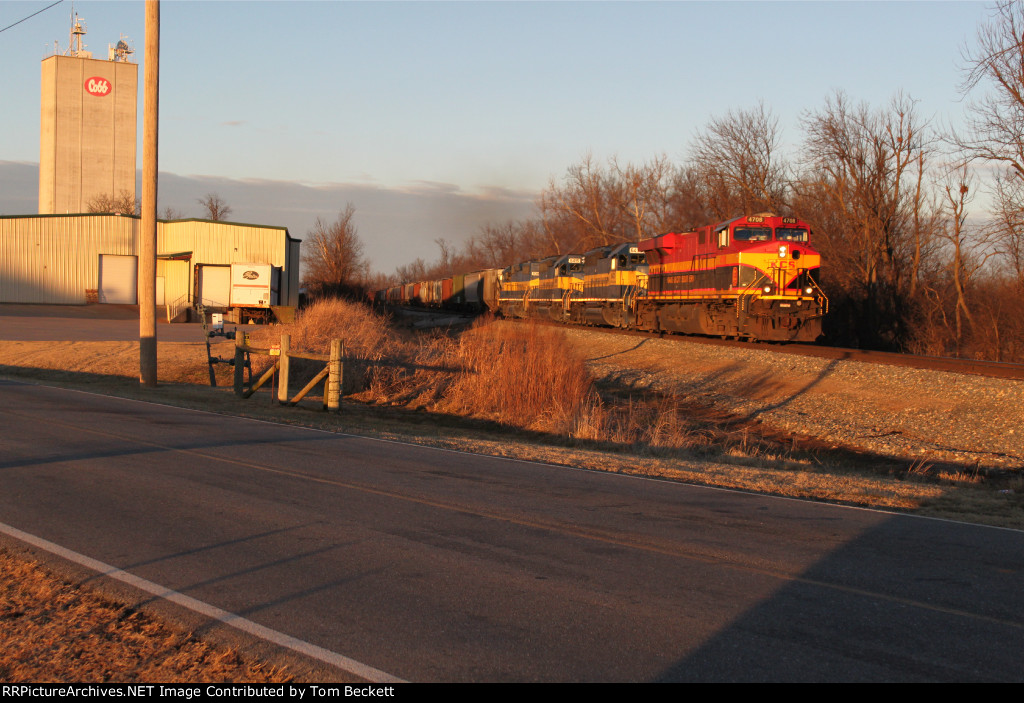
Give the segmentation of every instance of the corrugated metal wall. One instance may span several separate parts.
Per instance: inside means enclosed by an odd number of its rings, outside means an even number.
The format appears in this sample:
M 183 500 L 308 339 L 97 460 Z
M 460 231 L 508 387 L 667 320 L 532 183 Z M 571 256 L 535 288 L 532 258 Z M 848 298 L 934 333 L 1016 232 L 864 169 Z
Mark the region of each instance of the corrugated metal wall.
M 264 263 L 283 268 L 287 271 L 292 262 L 288 259 L 287 233 L 286 229 L 197 220 L 158 222 L 158 253 L 192 252 L 188 279 L 184 281 L 177 277 L 166 281 L 165 295 L 168 301 L 175 301 L 182 295 L 188 295 L 191 301 L 195 284 L 196 266 L 204 264 Z M 297 259 L 294 263 L 297 270 L 298 264 Z
M 98 289 L 99 254 L 137 255 L 138 217 L 111 215 L 55 215 L 47 216 L 0 217 L 0 302 L 21 303 L 79 304 L 86 303 L 86 290 Z M 165 301 L 172 302 L 183 296 L 191 301 L 196 264 L 268 263 L 283 269 L 282 282 L 296 280 L 299 263 L 298 240 L 290 240 L 286 229 L 196 220 L 158 222 L 158 254 L 192 252 L 191 262 L 158 261 L 158 275 L 165 277 Z M 298 291 L 281 290 L 282 304 L 296 304 Z
M 98 289 L 99 259 L 100 254 L 135 255 L 137 219 L 112 215 L 83 215 L 79 216 L 49 216 L 0 218 L 0 302 L 46 303 L 53 304 L 80 304 L 86 302 L 86 290 Z
M 164 260 L 157 260 L 157 277 L 164 277 L 164 300 L 167 305 L 186 303 L 191 300 L 191 289 L 190 285 L 192 268 L 190 261 Z

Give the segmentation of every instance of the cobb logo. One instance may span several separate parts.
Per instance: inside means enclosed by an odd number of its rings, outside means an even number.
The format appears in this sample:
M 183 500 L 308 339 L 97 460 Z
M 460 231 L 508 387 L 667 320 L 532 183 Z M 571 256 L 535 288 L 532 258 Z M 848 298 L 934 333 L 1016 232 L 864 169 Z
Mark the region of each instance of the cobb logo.
M 243 272 L 242 277 L 247 280 L 255 280 L 259 277 L 259 273 L 255 271 L 251 270 L 246 270 L 248 271 Z
M 112 90 L 112 85 L 108 79 L 101 77 L 91 77 L 86 80 L 84 85 L 87 92 L 92 95 L 101 97 L 109 94 Z

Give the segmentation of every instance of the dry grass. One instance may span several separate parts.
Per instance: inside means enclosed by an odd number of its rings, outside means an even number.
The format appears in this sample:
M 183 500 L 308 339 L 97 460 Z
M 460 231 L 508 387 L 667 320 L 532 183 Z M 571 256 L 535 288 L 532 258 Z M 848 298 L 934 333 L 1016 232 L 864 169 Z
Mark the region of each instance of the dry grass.
M 624 403 L 601 399 L 581 354 L 567 346 L 562 331 L 534 324 L 506 325 L 487 318 L 455 337 L 444 334 L 405 335 L 363 306 L 341 301 L 327 301 L 310 306 L 293 324 L 259 331 L 265 342 L 276 341 L 280 333 L 289 333 L 293 348 L 325 354 L 332 338 L 346 339 L 346 356 L 358 361 L 346 363 L 347 389 L 357 400 L 492 421 L 511 428 L 541 432 L 565 438 L 600 441 L 646 451 L 707 448 L 709 436 L 687 418 L 673 399 L 657 399 L 655 403 L 630 399 Z
M 634 452 L 668 455 L 681 452 L 691 456 L 708 452 L 713 445 L 713 434 L 700 424 L 687 417 L 676 400 L 669 398 L 638 399 L 631 397 L 623 401 L 613 401 L 598 400 L 585 406 L 577 419 L 574 437 L 583 440 L 600 441 L 627 448 Z
M 564 337 L 559 331 L 535 325 L 504 326 L 486 322 L 475 326 L 443 350 L 445 361 L 459 370 L 445 388 L 436 406 L 439 411 L 492 420 L 508 426 L 563 435 L 572 433 L 581 414 L 596 402 L 592 378 L 585 368 L 582 357 L 566 347 Z
M 148 615 L 125 607 L 57 577 L 37 564 L 0 551 L 0 639 L 0 680 L 6 683 L 35 682 L 59 683 L 216 682 L 278 683 L 291 681 L 292 677 L 284 670 L 246 660 L 234 650 L 214 646 Z
M 283 408 L 274 403 L 238 400 L 229 390 L 231 367 L 216 367 L 220 389 L 209 388 L 203 343 L 159 343 L 159 390 L 139 390 L 137 343 L 0 342 L 0 373 L 18 378 L 268 420 L 507 457 L 677 480 L 691 483 L 896 510 L 1024 529 L 1024 475 L 1009 476 L 997 486 L 966 468 L 958 471 L 921 462 L 908 467 L 895 462 L 869 464 L 846 456 L 795 450 L 750 430 L 723 426 L 694 414 L 678 397 L 619 398 L 605 389 L 600 397 L 578 357 L 554 329 L 484 323 L 457 338 L 442 334 L 414 336 L 359 306 L 334 303 L 309 309 L 294 326 L 251 329 L 270 342 L 289 331 L 294 348 L 325 353 L 332 338 L 346 338 L 349 354 L 359 355 L 364 365 L 346 364 L 346 374 L 361 368 L 361 391 L 350 397 L 341 416 Z M 287 681 L 288 672 L 247 662 L 234 650 L 215 648 L 182 631 L 56 578 L 34 565 L 0 552 L 0 681 L 168 681 Z M 230 357 L 234 343 L 220 340 L 214 354 Z M 399 366 L 373 366 L 384 360 Z
M 966 467 L 907 462 L 818 447 L 790 438 L 768 437 L 758 425 L 735 425 L 727 418 L 715 418 L 674 396 L 620 396 L 615 388 L 596 389 L 577 352 L 557 328 L 494 322 L 482 323 L 461 334 L 412 334 L 360 305 L 334 301 L 308 308 L 293 326 L 249 329 L 259 339 L 269 343 L 288 331 L 294 348 L 325 353 L 332 338 L 345 338 L 349 356 L 356 355 L 361 363 L 346 362 L 346 408 L 342 417 L 304 413 L 257 401 L 237 401 L 229 391 L 208 389 L 204 344 L 159 344 L 161 395 L 163 401 L 267 419 L 536 460 L 676 478 L 696 483 L 855 504 L 926 512 L 1009 526 L 1024 526 L 1024 481 L 1018 473 L 990 477 Z M 136 343 L 37 343 L 0 341 L 0 372 L 138 398 Z M 220 386 L 230 385 L 231 367 L 216 367 Z M 220 341 L 220 357 L 231 356 L 233 342 Z M 974 505 L 958 513 L 956 495 Z
M 332 339 L 344 339 L 346 347 L 346 354 L 369 360 L 405 356 L 408 345 L 389 323 L 387 318 L 375 313 L 365 306 L 341 300 L 322 300 L 302 310 L 294 323 L 283 325 L 250 327 L 251 336 L 255 341 L 277 342 L 282 334 L 290 334 L 292 350 L 328 354 Z

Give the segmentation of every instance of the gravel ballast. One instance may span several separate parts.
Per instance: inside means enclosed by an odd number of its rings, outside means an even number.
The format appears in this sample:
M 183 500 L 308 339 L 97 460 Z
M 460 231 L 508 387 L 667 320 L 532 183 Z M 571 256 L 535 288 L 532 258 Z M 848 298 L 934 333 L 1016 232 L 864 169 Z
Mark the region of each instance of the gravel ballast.
M 1003 379 L 844 360 L 823 359 L 786 353 L 778 348 L 760 350 L 704 344 L 676 338 L 622 336 L 591 329 L 567 329 L 566 336 L 583 353 L 599 384 L 638 392 L 649 391 L 675 396 L 688 405 L 704 408 L 723 420 L 756 423 L 767 433 L 795 437 L 834 448 L 850 449 L 884 458 L 961 465 L 965 470 L 982 469 L 1024 470 L 1024 381 Z

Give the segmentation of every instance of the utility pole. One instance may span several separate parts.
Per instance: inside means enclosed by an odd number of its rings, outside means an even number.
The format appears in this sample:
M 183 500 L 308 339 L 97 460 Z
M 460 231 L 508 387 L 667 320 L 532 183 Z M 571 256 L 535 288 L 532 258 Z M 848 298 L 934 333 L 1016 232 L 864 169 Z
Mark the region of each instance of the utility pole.
M 143 159 L 142 194 L 139 246 L 140 384 L 145 387 L 157 387 L 156 286 L 158 137 L 159 81 L 159 37 L 160 7 L 159 0 L 145 0 L 145 45 Z

